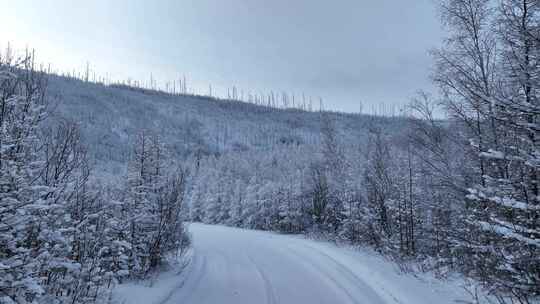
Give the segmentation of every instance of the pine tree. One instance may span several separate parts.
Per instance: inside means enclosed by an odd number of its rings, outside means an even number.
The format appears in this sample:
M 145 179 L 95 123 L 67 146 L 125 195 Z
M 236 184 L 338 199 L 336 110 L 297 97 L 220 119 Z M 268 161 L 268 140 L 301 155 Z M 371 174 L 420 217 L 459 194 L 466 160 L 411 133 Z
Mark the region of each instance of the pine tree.
M 9 303 L 30 303 L 37 300 L 44 292 L 39 272 L 41 267 L 39 258 L 54 254 L 47 251 L 41 243 L 43 234 L 53 232 L 42 226 L 43 216 L 51 207 L 44 196 L 51 190 L 47 187 L 37 182 L 40 166 L 38 155 L 35 149 L 39 124 L 44 117 L 44 96 L 45 82 L 42 74 L 33 70 L 33 57 L 27 56 L 20 61 L 14 61 L 8 52 L 5 58 L 0 58 L 0 106 L 2 110 L 0 114 L 0 300 Z

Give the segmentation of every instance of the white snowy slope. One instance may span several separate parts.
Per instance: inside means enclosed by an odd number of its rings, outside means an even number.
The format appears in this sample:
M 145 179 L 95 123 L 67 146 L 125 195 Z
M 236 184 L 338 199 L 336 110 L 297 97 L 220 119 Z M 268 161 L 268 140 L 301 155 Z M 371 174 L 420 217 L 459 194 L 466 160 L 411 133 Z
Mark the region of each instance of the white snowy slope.
M 277 235 L 272 233 L 198 224 L 192 224 L 190 228 L 193 235 L 194 244 L 193 261 L 180 277 L 168 277 L 153 290 L 151 288 L 139 293 L 147 296 L 137 296 L 137 291 L 133 289 L 126 290 L 133 296 L 124 303 L 213 304 L 295 303 L 326 303 L 330 304 L 351 303 L 373 304 L 384 303 L 420 304 L 425 303 L 453 303 L 457 300 L 466 300 L 466 295 L 457 282 L 441 282 L 427 276 L 417 277 L 398 273 L 393 264 L 373 254 L 336 247 L 330 244 L 308 240 L 294 236 Z

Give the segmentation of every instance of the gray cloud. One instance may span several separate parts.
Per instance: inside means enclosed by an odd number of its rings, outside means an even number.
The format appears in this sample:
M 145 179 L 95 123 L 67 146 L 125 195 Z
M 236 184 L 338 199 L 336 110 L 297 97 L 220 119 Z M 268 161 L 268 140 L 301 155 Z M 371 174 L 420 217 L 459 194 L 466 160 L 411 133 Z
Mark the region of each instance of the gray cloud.
M 328 107 L 341 110 L 354 111 L 358 109 L 358 99 L 368 103 L 403 103 L 416 89 L 429 88 L 428 71 L 431 62 L 426 50 L 437 45 L 442 38 L 432 0 L 399 1 L 395 0 L 345 0 L 333 1 L 311 0 L 201 0 L 117 1 L 99 0 L 87 2 L 62 0 L 48 2 L 0 0 L 7 1 L 18 17 L 9 19 L 13 28 L 25 28 L 24 34 L 31 39 L 32 35 L 66 44 L 57 46 L 59 55 L 63 52 L 83 62 L 89 60 L 103 73 L 130 75 L 136 78 L 146 77 L 151 73 L 162 79 L 172 78 L 186 72 L 195 81 L 223 86 L 235 86 L 254 90 L 281 89 L 324 96 Z M 51 60 L 62 61 L 62 55 Z

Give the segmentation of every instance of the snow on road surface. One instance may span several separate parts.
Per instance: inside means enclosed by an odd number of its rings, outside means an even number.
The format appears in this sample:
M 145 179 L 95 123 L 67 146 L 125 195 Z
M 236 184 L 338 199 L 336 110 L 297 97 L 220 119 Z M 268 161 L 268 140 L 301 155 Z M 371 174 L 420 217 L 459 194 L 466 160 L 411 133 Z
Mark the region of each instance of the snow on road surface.
M 138 296 L 132 286 L 123 291 L 128 293 L 126 303 L 134 304 L 139 303 L 152 304 L 156 303 L 179 304 L 259 304 L 286 303 L 365 304 L 398 303 L 402 304 L 449 303 L 467 299 L 466 294 L 457 282 L 447 281 L 441 282 L 423 274 L 422 279 L 408 274 L 400 274 L 393 264 L 374 254 L 339 248 L 327 243 L 313 241 L 297 236 L 289 236 L 265 232 L 199 224 L 190 224 L 194 242 L 193 259 L 181 276 L 170 276 L 157 283 L 155 288 L 137 292 L 147 296 Z M 153 293 L 162 293 L 154 297 Z

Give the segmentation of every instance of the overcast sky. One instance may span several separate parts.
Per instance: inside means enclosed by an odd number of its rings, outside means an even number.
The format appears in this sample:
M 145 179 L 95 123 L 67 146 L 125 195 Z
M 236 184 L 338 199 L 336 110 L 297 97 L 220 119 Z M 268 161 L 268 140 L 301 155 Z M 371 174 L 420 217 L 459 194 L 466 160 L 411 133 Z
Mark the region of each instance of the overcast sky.
M 149 79 L 151 72 L 159 81 L 172 80 L 186 73 L 190 85 L 206 92 L 210 82 L 220 94 L 226 94 L 226 88 L 234 85 L 247 91 L 284 91 L 323 97 L 327 108 L 351 112 L 358 112 L 360 100 L 366 109 L 377 103 L 404 104 L 419 89 L 432 89 L 428 77 L 431 64 L 428 50 L 440 44 L 442 35 L 433 0 L 152 0 L 101 0 L 85 1 L 63 0 L 0 0 L 0 42 L 4 48 L 8 41 L 21 49 L 27 45 L 37 50 L 39 58 L 59 69 L 82 70 L 87 60 L 100 75 L 108 74 L 119 79 L 130 77 L 141 80 Z

